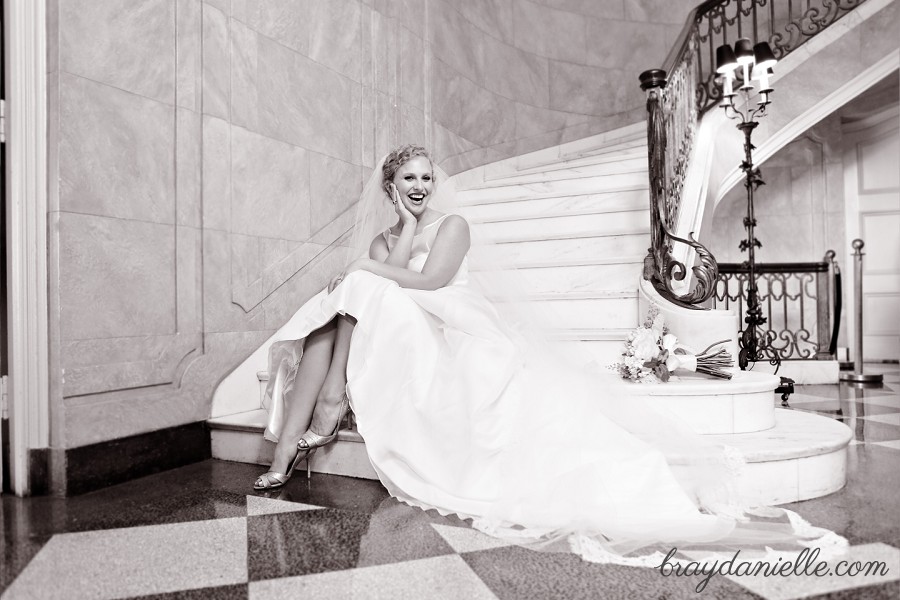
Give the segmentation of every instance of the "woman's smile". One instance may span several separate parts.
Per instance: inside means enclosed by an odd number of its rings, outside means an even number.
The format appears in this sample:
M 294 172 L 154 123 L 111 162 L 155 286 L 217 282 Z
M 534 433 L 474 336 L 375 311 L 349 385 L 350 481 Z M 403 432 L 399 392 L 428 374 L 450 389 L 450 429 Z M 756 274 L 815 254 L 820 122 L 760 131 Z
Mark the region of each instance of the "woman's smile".
M 407 208 L 416 215 L 423 213 L 434 187 L 433 174 L 433 168 L 429 158 L 418 156 L 408 161 L 396 171 L 393 182 L 396 187 L 398 194 Z

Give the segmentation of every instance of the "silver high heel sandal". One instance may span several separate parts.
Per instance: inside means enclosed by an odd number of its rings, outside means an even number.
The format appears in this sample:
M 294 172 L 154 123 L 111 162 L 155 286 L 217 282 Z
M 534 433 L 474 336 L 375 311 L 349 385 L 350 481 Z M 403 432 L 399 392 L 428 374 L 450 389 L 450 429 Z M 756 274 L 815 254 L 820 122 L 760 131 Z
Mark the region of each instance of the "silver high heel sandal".
M 269 471 L 258 477 L 253 486 L 254 490 L 262 491 L 279 489 L 284 486 L 291 477 L 296 467 L 303 458 L 307 458 L 311 453 L 298 448 L 293 459 L 290 464 L 286 473 L 281 473 L 273 471 Z M 307 462 L 307 473 L 309 473 L 308 460 Z
M 299 452 L 304 452 L 308 454 L 307 467 L 307 476 L 310 477 L 310 461 L 313 453 L 319 448 L 326 445 L 334 440 L 337 436 L 342 423 L 349 410 L 349 396 L 345 393 L 341 398 L 338 418 L 333 430 L 329 435 L 321 435 L 316 433 L 310 429 L 302 435 L 297 447 Z

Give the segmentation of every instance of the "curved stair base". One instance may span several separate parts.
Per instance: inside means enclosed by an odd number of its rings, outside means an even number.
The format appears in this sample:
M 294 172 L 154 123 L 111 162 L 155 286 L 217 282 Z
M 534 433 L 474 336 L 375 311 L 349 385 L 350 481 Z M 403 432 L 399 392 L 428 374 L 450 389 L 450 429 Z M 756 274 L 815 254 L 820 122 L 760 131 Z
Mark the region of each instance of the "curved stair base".
M 828 417 L 786 409 L 775 409 L 775 427 L 768 430 L 745 434 L 708 436 L 713 439 L 740 450 L 747 461 L 738 478 L 738 491 L 743 502 L 752 505 L 777 505 L 825 496 L 841 489 L 846 482 L 847 449 L 853 433 L 846 425 Z

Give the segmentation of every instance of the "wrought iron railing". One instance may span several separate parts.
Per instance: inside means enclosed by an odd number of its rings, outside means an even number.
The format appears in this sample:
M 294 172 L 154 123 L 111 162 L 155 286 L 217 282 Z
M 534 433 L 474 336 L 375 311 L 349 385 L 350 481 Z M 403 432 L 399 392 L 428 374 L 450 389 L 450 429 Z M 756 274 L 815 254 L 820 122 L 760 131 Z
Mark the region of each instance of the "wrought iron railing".
M 822 262 L 774 263 L 757 263 L 755 268 L 759 302 L 766 320 L 765 325 L 757 329 L 759 339 L 767 341 L 763 353 L 766 359 L 794 360 L 811 359 L 830 359 L 834 357 L 839 329 L 841 305 L 841 276 L 833 251 L 829 251 Z M 720 263 L 713 301 L 713 308 L 735 309 L 739 315 L 743 315 L 747 299 L 749 269 L 746 263 Z
M 716 82 L 715 49 L 744 36 L 756 41 L 768 41 L 776 57 L 780 60 L 866 0 L 708 0 L 694 9 L 662 68 L 646 71 L 640 75 L 641 86 L 647 93 L 651 220 L 651 246 L 644 264 L 644 276 L 662 296 L 679 305 L 697 308 L 714 294 L 718 273 L 715 257 L 690 234 L 686 238 L 677 236 L 676 227 L 682 202 L 682 191 L 693 146 L 694 136 L 700 117 L 721 99 L 721 91 Z M 695 276 L 691 289 L 682 293 L 677 282 L 684 280 L 689 268 L 674 257 L 674 243 L 686 244 L 695 250 L 698 263 L 690 268 Z

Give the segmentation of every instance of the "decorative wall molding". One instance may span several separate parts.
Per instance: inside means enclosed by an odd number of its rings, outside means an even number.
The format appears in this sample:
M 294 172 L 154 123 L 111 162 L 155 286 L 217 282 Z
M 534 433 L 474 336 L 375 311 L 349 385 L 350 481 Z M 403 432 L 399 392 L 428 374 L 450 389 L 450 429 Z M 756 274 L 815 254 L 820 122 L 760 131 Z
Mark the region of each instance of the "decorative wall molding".
M 7 96 L 9 131 L 7 144 L 9 169 L 7 184 L 7 261 L 9 322 L 10 480 L 16 495 L 29 495 L 29 450 L 49 447 L 48 302 L 47 275 L 47 90 L 46 67 L 46 0 L 10 0 L 6 2 L 7 68 Z

